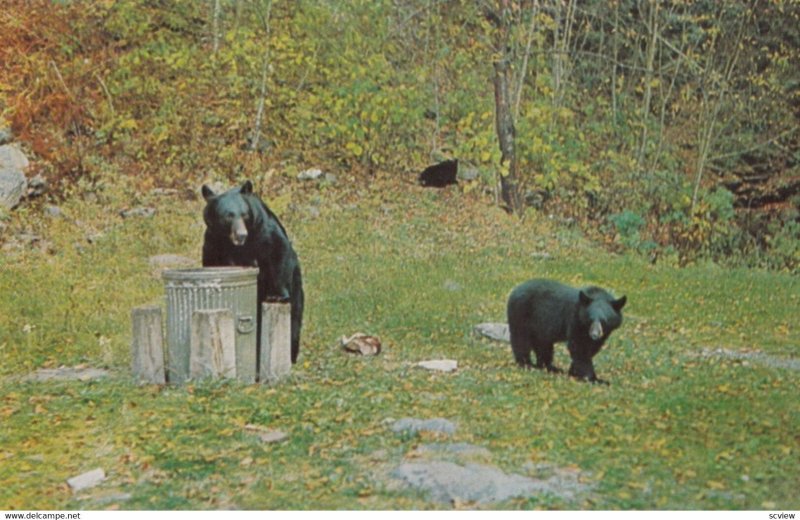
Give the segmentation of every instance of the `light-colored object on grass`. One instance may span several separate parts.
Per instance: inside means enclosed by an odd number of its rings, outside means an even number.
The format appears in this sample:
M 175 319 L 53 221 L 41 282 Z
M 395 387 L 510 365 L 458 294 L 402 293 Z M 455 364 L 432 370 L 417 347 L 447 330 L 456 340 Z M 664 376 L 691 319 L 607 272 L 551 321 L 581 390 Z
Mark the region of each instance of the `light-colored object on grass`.
M 5 145 L 13 141 L 14 137 L 11 128 L 4 126 L 0 126 L 0 145 Z
M 314 180 L 319 178 L 324 174 L 321 170 L 317 168 L 312 168 L 302 171 L 297 175 L 298 180 Z
M 263 443 L 276 443 L 288 439 L 288 434 L 280 430 L 267 428 L 257 425 L 249 424 L 244 426 L 246 432 L 257 436 Z
M 233 313 L 228 309 L 198 309 L 192 313 L 190 337 L 190 368 L 189 372 L 192 379 L 208 377 L 217 378 L 232 378 L 236 376 L 236 350 L 235 329 Z
M 703 357 L 720 357 L 739 361 L 745 364 L 749 362 L 753 362 L 770 368 L 796 371 L 800 371 L 800 358 L 796 357 L 792 357 L 776 356 L 753 350 L 741 350 L 721 348 L 705 348 L 700 351 L 699 355 Z
M 396 433 L 416 433 L 421 432 L 440 433 L 450 435 L 455 433 L 457 426 L 453 422 L 443 418 L 420 419 L 414 418 L 402 418 L 393 422 L 391 426 L 391 430 Z
M 98 468 L 67 479 L 67 483 L 74 493 L 89 488 L 96 486 L 106 478 L 104 470 L 100 468 Z
M 27 157 L 19 148 L 16 144 L 9 144 L 0 146 L 0 167 L 4 167 L 13 168 L 21 171 L 27 169 L 30 163 Z
M 156 209 L 152 207 L 137 206 L 137 207 L 124 209 L 119 212 L 120 216 L 125 219 L 130 218 L 149 218 L 153 217 L 156 213 Z
M 21 171 L 15 168 L 4 168 L 0 167 L 0 208 L 10 209 L 17 205 L 28 187 L 28 182 L 25 178 L 25 174 Z
M 480 323 L 482 324 L 475 325 L 473 330 L 477 334 L 496 341 L 505 342 L 510 342 L 510 335 L 507 323 Z
M 410 453 L 412 458 L 427 458 L 432 459 L 438 457 L 449 457 L 468 460 L 473 458 L 482 459 L 491 459 L 491 453 L 487 448 L 467 443 L 462 442 L 460 443 L 437 443 L 417 445 Z
M 156 384 L 166 384 L 165 373 L 161 307 L 157 306 L 143 306 L 132 309 L 132 325 L 131 364 L 133 376 L 136 380 Z
M 351 337 L 343 336 L 340 339 L 340 345 L 346 352 L 355 353 L 363 355 L 376 355 L 380 353 L 382 346 L 380 339 L 376 336 L 371 336 L 360 332 L 349 336 Z
M 422 368 L 433 371 L 448 372 L 452 372 L 456 370 L 458 365 L 457 360 L 443 359 L 441 360 L 429 360 L 420 362 L 416 365 Z
M 287 302 L 263 302 L 262 307 L 262 323 L 259 364 L 259 378 L 260 382 L 272 384 L 288 376 L 291 370 L 291 305 Z
M 27 180 L 24 174 L 24 170 L 28 167 L 29 163 L 27 158 L 19 149 L 16 145 L 9 144 L 0 146 L 0 207 L 10 209 L 16 206 L 27 191 Z
M 82 365 L 74 367 L 63 367 L 48 369 L 40 369 L 29 375 L 26 379 L 39 382 L 48 381 L 89 381 L 107 377 L 109 374 L 108 370 L 90 367 Z
M 557 474 L 545 479 L 534 478 L 518 474 L 508 474 L 495 467 L 483 464 L 467 463 L 463 465 L 447 461 L 426 461 L 404 462 L 392 472 L 392 476 L 408 486 L 425 492 L 432 501 L 449 504 L 490 504 L 516 497 L 525 497 L 537 495 L 550 495 L 566 500 L 574 500 L 580 493 L 588 491 L 589 486 L 579 482 L 580 472 L 576 471 L 568 474 Z

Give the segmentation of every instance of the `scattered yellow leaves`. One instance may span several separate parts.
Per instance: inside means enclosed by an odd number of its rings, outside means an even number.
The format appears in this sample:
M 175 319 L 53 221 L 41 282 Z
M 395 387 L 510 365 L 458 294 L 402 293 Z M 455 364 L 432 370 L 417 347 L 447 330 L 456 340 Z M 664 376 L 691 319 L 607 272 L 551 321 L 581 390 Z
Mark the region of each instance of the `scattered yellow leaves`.
M 734 395 L 735 393 L 729 384 L 725 383 L 726 384 L 719 385 L 717 386 L 717 390 L 721 393 L 722 393 L 730 395 Z
M 728 460 L 732 460 L 735 456 L 729 451 L 720 451 L 715 457 L 715 461 Z

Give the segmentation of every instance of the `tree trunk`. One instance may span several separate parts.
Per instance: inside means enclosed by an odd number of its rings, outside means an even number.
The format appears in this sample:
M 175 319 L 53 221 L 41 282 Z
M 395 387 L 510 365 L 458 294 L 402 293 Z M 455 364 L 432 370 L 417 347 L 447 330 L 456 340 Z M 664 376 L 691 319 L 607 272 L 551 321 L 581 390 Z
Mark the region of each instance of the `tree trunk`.
M 221 14 L 221 0 L 214 0 L 213 10 L 212 27 L 212 42 L 213 40 L 212 49 L 212 54 L 216 54 L 219 48 L 219 22 Z
M 611 74 L 611 87 L 612 109 L 612 128 L 616 131 L 618 127 L 617 122 L 618 118 L 617 114 L 618 110 L 617 105 L 617 76 L 619 53 L 619 2 L 615 2 L 615 6 L 613 36 L 613 62 Z
M 552 63 L 553 85 L 553 92 L 552 105 L 554 109 L 551 124 L 551 129 L 556 123 L 559 110 L 563 104 L 566 91 L 566 85 L 571 71 L 570 60 L 570 42 L 572 38 L 572 29 L 575 18 L 575 0 L 568 0 L 565 5 L 561 2 L 554 2 L 553 9 L 555 16 L 555 21 L 553 31 L 553 59 Z M 565 9 L 564 13 L 562 18 L 562 9 Z
M 535 2 L 531 8 L 530 17 L 530 24 L 528 32 L 525 51 L 519 75 L 517 79 L 517 84 L 514 102 L 514 110 L 513 114 L 514 120 L 518 120 L 521 100 L 529 60 L 536 27 L 536 18 L 538 11 L 538 3 Z
M 272 1 L 270 0 L 267 4 L 265 15 L 258 11 L 265 33 L 264 50 L 261 73 L 260 92 L 253 131 L 250 141 L 250 150 L 255 151 L 259 149 L 261 137 L 261 130 L 267 92 L 267 82 L 269 75 L 270 67 L 270 49 L 269 45 L 270 31 L 270 18 Z
M 521 210 L 519 200 L 517 184 L 517 163 L 515 145 L 515 128 L 509 100 L 509 65 L 506 59 L 500 59 L 494 63 L 495 72 L 494 81 L 496 117 L 496 127 L 501 153 L 501 167 L 500 180 L 502 200 L 510 212 L 519 214 Z
M 658 43 L 658 2 L 649 3 L 649 9 L 647 27 L 649 36 L 647 45 L 644 84 L 644 94 L 641 117 L 641 124 L 640 145 L 637 157 L 637 166 L 638 174 L 642 173 L 646 156 L 649 139 L 648 130 L 648 121 L 650 116 L 652 99 L 652 90 L 654 78 L 654 63 L 656 51 Z
M 500 177 L 501 197 L 506 208 L 511 213 L 521 215 L 523 209 L 520 200 L 517 183 L 518 175 L 518 167 L 515 146 L 515 127 L 512 109 L 511 84 L 511 34 L 510 27 L 512 15 L 508 0 L 500 0 L 500 11 L 490 18 L 496 23 L 497 34 L 495 45 L 494 80 L 496 127 L 501 154 L 500 169 Z

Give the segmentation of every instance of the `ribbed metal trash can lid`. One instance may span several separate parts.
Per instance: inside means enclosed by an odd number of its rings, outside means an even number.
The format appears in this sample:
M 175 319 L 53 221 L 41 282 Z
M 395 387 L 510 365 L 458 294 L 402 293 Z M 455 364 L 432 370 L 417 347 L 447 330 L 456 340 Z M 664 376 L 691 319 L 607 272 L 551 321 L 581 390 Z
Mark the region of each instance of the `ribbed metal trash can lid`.
M 162 278 L 167 282 L 198 282 L 223 280 L 227 281 L 248 281 L 258 274 L 259 268 L 234 266 L 227 267 L 211 267 L 193 268 L 173 269 L 165 270 L 162 274 Z

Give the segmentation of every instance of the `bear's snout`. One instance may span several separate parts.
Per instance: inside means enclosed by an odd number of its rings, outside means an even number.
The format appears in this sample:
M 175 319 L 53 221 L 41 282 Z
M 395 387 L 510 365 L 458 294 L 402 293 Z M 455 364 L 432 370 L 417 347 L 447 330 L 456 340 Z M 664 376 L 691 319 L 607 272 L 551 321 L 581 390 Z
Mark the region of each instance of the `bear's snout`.
M 234 223 L 231 230 L 230 239 L 232 243 L 236 246 L 241 246 L 245 244 L 248 234 L 248 232 L 243 220 L 244 219 L 237 219 Z
M 598 320 L 592 321 L 589 331 L 589 335 L 591 339 L 595 341 L 600 340 L 603 336 L 603 328 L 602 323 Z

